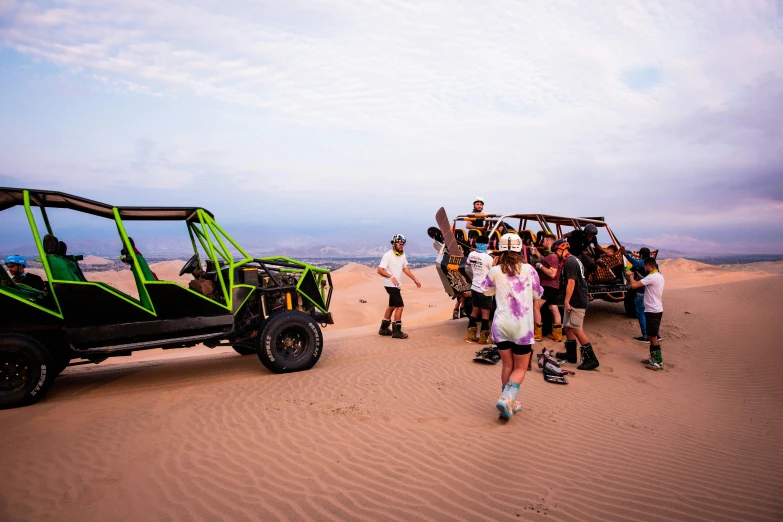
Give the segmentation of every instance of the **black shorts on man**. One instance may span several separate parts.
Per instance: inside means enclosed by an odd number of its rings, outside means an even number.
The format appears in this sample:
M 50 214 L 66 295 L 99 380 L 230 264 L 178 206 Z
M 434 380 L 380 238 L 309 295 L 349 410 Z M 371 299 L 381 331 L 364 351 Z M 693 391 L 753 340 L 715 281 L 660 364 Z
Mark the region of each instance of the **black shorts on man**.
M 384 287 L 389 295 L 389 307 L 393 307 L 397 308 L 404 307 L 404 303 L 401 294 L 401 289 L 394 287 Z
M 558 305 L 558 299 L 559 289 L 547 286 L 543 286 L 544 293 L 543 294 L 542 299 L 544 299 L 546 305 Z
M 646 332 L 648 337 L 659 337 L 659 331 L 663 312 L 645 312 Z
M 481 292 L 476 291 L 472 289 L 471 294 L 472 298 L 471 303 L 474 308 L 485 309 L 492 309 L 492 296 L 487 296 Z

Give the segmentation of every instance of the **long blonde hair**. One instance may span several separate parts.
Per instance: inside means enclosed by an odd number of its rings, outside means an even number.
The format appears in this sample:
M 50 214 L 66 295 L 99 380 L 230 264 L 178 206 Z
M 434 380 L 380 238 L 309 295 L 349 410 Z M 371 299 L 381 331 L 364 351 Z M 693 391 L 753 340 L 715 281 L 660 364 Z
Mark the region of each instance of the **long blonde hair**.
M 521 253 L 512 251 L 503 251 L 500 255 L 498 264 L 500 265 L 502 271 L 506 276 L 511 277 L 519 274 L 520 272 L 521 265 L 524 261 L 524 258 Z

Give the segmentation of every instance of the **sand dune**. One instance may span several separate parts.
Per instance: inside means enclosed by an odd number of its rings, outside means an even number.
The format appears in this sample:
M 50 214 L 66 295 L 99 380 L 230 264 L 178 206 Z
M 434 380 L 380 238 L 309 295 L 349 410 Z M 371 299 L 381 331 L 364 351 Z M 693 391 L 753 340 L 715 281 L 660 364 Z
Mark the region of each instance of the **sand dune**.
M 335 291 L 330 309 L 335 317 L 335 325 L 327 330 L 326 335 L 330 335 L 337 330 L 352 329 L 352 332 L 341 332 L 341 336 L 352 334 L 368 333 L 373 329 L 377 330 L 388 303 L 388 295 L 383 286 L 383 278 L 376 273 L 375 269 L 354 263 L 350 264 L 333 272 L 332 279 Z M 403 324 L 412 326 L 450 318 L 454 303 L 443 289 L 435 268 L 431 266 L 411 270 L 423 285 L 419 290 L 407 276 L 403 276 L 402 287 L 402 294 L 406 305 L 403 314 Z
M 130 360 L 120 365 L 73 367 L 65 371 L 46 400 L 32 407 L 0 412 L 0 453 L 7 478 L 0 489 L 1 520 L 297 519 L 308 520 L 528 520 L 777 520 L 783 512 L 783 453 L 779 450 L 783 434 L 783 384 L 766 362 L 774 361 L 778 349 L 761 326 L 777 320 L 783 278 L 771 277 L 724 285 L 667 291 L 663 331 L 667 371 L 652 373 L 638 363 L 647 348 L 629 340 L 636 332 L 635 321 L 623 317 L 615 305 L 594 304 L 586 324 L 602 364 L 598 371 L 571 377 L 569 386 L 547 385 L 535 369 L 522 386 L 523 413 L 506 423 L 497 420 L 494 403 L 498 393 L 500 367 L 471 363 L 474 347 L 461 341 L 465 320 L 409 327 L 411 338 L 404 341 L 365 335 L 329 340 L 321 362 L 309 373 L 272 375 L 253 356 L 243 357 L 226 351 L 181 359 Z
M 681 288 L 688 288 L 729 283 L 767 277 L 775 273 L 783 272 L 783 262 L 766 263 L 764 270 L 756 264 L 742 265 L 737 265 L 737 269 L 730 270 L 722 266 L 710 265 L 682 258 L 665 259 L 659 263 L 661 271 L 666 280 L 666 288 L 670 289 Z M 773 267 L 777 267 L 778 272 L 774 271 Z
M 114 262 L 105 258 L 92 255 L 86 255 L 80 263 L 80 264 L 85 265 L 108 265 Z

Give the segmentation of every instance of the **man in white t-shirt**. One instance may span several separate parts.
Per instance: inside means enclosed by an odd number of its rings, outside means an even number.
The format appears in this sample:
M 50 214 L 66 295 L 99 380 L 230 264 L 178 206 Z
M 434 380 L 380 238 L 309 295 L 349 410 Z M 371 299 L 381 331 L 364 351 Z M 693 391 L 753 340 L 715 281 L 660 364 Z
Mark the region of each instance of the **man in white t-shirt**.
M 472 281 L 471 290 L 472 310 L 469 320 L 465 342 L 478 342 L 482 344 L 490 344 L 489 338 L 489 317 L 492 306 L 492 296 L 495 290 L 482 291 L 482 284 L 493 264 L 493 258 L 487 253 L 488 237 L 483 235 L 476 239 L 476 249 L 468 255 L 467 262 L 472 267 Z M 479 313 L 481 314 L 481 329 L 478 337 L 476 336 Z
M 408 335 L 402 332 L 401 317 L 403 311 L 404 303 L 401 294 L 401 277 L 403 272 L 413 280 L 419 289 L 421 284 L 409 269 L 407 260 L 403 250 L 406 240 L 402 234 L 395 234 L 391 241 L 392 249 L 385 253 L 377 269 L 377 273 L 384 278 L 384 286 L 389 296 L 389 304 L 385 312 L 378 335 L 390 335 L 394 338 L 405 339 Z M 391 324 L 391 330 L 388 329 Z
M 647 274 L 642 280 L 636 281 L 632 272 L 627 272 L 630 282 L 630 286 L 634 289 L 644 287 L 644 305 L 647 337 L 650 343 L 650 357 L 641 361 L 648 369 L 657 370 L 664 370 L 660 343 L 659 330 L 663 312 L 662 298 L 665 284 L 664 278 L 657 268 L 657 264 L 654 258 L 650 257 L 644 260 L 644 268 Z

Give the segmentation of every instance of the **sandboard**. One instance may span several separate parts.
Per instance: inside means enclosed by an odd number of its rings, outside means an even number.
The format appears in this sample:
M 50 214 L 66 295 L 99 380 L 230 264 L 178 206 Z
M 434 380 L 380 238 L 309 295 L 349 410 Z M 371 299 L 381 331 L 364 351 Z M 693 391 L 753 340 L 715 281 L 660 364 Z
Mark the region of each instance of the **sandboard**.
M 451 228 L 445 209 L 442 206 L 436 213 L 436 222 L 441 233 L 445 244 L 451 257 L 462 257 L 462 252 L 459 247 L 455 236 Z

